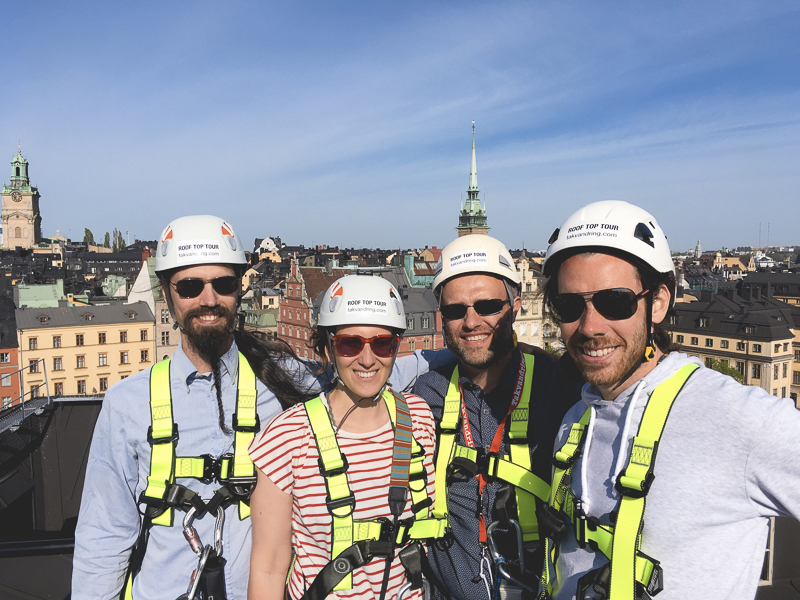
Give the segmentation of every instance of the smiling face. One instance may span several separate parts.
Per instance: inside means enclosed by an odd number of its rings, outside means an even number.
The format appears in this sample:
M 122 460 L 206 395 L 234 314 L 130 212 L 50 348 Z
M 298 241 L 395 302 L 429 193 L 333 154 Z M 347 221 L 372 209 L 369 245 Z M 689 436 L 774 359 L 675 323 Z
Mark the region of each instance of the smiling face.
M 223 295 L 216 292 L 210 283 L 206 283 L 200 295 L 194 298 L 180 298 L 173 284 L 183 279 L 191 278 L 209 280 L 218 277 L 236 275 L 230 266 L 211 264 L 184 268 L 173 274 L 171 278 L 168 292 L 171 296 L 175 320 L 180 325 L 183 343 L 206 359 L 218 358 L 230 348 L 235 317 L 238 294 Z
M 586 380 L 598 387 L 606 401 L 613 399 L 656 366 L 656 360 L 642 364 L 624 384 L 616 387 L 643 356 L 647 340 L 646 310 L 647 303 L 645 298 L 639 298 L 636 312 L 631 318 L 620 320 L 610 320 L 602 316 L 589 300 L 581 317 L 572 323 L 560 323 L 562 335 L 568 351 Z M 643 290 L 636 268 L 626 261 L 610 255 L 597 253 L 576 255 L 563 262 L 558 271 L 558 293 L 585 293 L 611 288 L 627 288 L 637 293 Z M 668 308 L 669 294 L 663 285 L 653 299 L 653 323 L 662 321 Z
M 522 301 L 517 297 L 512 308 L 506 302 L 499 314 L 482 316 L 477 314 L 473 307 L 468 308 L 465 316 L 461 319 L 443 320 L 443 327 L 448 348 L 456 354 L 462 364 L 474 370 L 483 370 L 491 367 L 507 356 L 513 348 L 513 324 L 514 316 Z M 479 300 L 497 299 L 508 300 L 508 294 L 502 280 L 496 277 L 480 274 L 457 277 L 446 282 L 442 290 L 441 305 L 456 304 L 472 305 Z
M 383 358 L 373 354 L 370 344 L 365 344 L 360 354 L 353 357 L 342 357 L 334 350 L 328 350 L 330 359 L 335 362 L 338 375 L 344 384 L 346 391 L 354 401 L 374 397 L 386 383 L 392 370 L 395 356 Z M 390 335 L 394 332 L 388 327 L 365 325 L 350 325 L 336 327 L 335 335 L 358 335 L 367 339 L 381 335 Z

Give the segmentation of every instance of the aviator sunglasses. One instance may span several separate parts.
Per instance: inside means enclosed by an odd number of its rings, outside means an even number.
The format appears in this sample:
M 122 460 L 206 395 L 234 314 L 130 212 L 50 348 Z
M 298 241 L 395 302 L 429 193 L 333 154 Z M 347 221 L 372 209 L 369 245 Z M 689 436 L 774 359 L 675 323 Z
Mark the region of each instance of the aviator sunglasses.
M 206 283 L 210 283 L 215 292 L 220 295 L 230 295 L 236 292 L 239 287 L 239 278 L 232 276 L 223 276 L 211 279 L 187 278 L 174 282 L 170 282 L 175 288 L 180 297 L 186 299 L 196 298 L 202 293 Z
M 477 300 L 474 304 L 464 304 L 458 303 L 443 305 L 439 307 L 440 312 L 445 319 L 450 320 L 456 320 L 464 318 L 466 316 L 468 308 L 472 307 L 479 316 L 488 316 L 498 314 L 509 301 L 498 299 Z
M 638 294 L 627 288 L 614 288 L 591 292 L 558 294 L 550 298 L 549 304 L 555 319 L 562 323 L 571 323 L 578 320 L 585 310 L 587 300 L 591 300 L 594 307 L 600 315 L 609 320 L 624 320 L 630 318 L 636 313 L 638 306 L 638 300 L 646 295 L 650 291 L 646 289 Z
M 365 344 L 369 344 L 373 354 L 381 358 L 389 358 L 394 355 L 399 345 L 399 336 L 387 334 L 374 336 L 370 338 L 365 338 L 361 336 L 353 334 L 333 335 L 333 345 L 339 355 L 343 357 L 354 357 L 360 354 L 363 350 Z

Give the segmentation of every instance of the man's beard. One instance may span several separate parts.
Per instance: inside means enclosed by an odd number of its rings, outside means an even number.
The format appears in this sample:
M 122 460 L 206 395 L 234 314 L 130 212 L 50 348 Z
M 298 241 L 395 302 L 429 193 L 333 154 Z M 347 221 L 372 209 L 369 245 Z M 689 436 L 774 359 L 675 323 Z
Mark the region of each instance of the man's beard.
M 493 335 L 489 347 L 485 351 L 467 348 L 462 345 L 462 341 L 458 335 L 452 331 L 446 322 L 443 328 L 447 346 L 459 359 L 464 364 L 475 369 L 488 369 L 507 356 L 514 346 L 513 337 L 513 311 L 508 310 L 504 316 L 499 319 L 494 328 L 487 332 Z
M 622 382 L 641 360 L 645 351 L 647 339 L 645 326 L 643 322 L 642 328 L 638 329 L 630 340 L 610 337 L 588 339 L 587 337 L 575 334 L 567 345 L 568 351 L 584 379 L 597 387 L 614 387 Z M 591 364 L 584 361 L 582 348 L 589 349 L 607 347 L 609 346 L 619 346 L 618 354 L 613 363 L 602 365 Z
M 183 332 L 186 336 L 187 341 L 198 354 L 213 364 L 229 349 L 235 317 L 235 313 L 220 305 L 212 307 L 202 307 L 189 310 L 183 317 Z M 199 319 L 194 318 L 203 315 L 217 315 L 223 318 L 222 322 L 215 326 L 198 325 Z

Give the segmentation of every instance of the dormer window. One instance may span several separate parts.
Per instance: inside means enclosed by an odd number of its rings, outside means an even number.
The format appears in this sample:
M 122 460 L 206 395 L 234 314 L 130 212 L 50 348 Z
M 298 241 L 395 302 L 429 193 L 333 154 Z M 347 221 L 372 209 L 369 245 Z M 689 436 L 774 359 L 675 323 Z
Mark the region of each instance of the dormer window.
M 39 317 L 39 322 L 40 324 L 44 324 L 48 322 L 49 321 L 49 317 L 45 315 L 43 315 Z
M 132 311 L 127 313 L 128 314 L 128 318 L 131 320 L 135 319 L 136 315 L 136 313 Z
M 709 325 L 710 319 L 707 317 L 700 317 L 699 320 L 699 327 L 702 328 L 707 328 Z
M 92 321 L 93 319 L 93 315 L 90 313 L 86 313 L 84 316 L 85 321 Z

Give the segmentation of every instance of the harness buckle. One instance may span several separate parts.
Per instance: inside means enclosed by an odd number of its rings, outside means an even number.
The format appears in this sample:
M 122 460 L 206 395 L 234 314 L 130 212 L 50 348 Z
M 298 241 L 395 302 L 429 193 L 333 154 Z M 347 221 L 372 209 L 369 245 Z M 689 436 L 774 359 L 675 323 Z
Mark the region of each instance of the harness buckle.
M 326 478 L 338 475 L 341 475 L 346 473 L 349 467 L 348 463 L 347 458 L 344 454 L 341 454 L 341 457 L 343 464 L 341 467 L 332 469 L 326 469 L 323 462 L 321 456 L 318 460 L 318 464 L 321 475 Z
M 623 482 L 633 478 L 627 476 L 624 470 L 618 478 L 615 484 L 615 488 L 621 495 L 636 499 L 645 497 L 648 493 L 655 476 L 653 472 L 648 472 L 643 479 L 636 478 L 629 485 Z M 639 487 L 634 487 L 637 483 Z
M 159 444 L 172 443 L 178 441 L 179 437 L 178 428 L 178 424 L 173 422 L 172 434 L 168 437 L 154 438 L 152 434 L 153 430 L 152 425 L 148 427 L 147 434 L 147 440 L 150 445 Z
M 258 415 L 256 412 L 255 419 L 255 424 L 251 426 L 240 425 L 238 419 L 237 412 L 234 412 L 232 418 L 232 427 L 235 431 L 240 432 L 248 432 L 255 433 L 259 432 L 261 428 L 260 424 L 260 420 Z
M 326 505 L 330 513 L 339 518 L 346 517 L 352 514 L 354 510 L 356 502 L 355 497 L 352 492 L 347 496 L 339 499 L 331 500 L 329 495 L 326 495 Z M 342 515 L 336 514 L 332 511 L 345 507 L 349 507 L 350 511 L 346 514 Z
M 556 452 L 552 459 L 552 464 L 557 468 L 563 470 L 567 470 L 575 463 L 582 453 L 582 449 L 579 445 L 571 456 L 564 454 L 560 451 Z
M 498 466 L 499 453 L 495 452 L 488 452 L 481 448 L 476 448 L 476 460 L 477 472 L 484 475 L 490 479 L 495 477 Z M 490 472 L 491 459 L 495 458 L 494 469 Z
M 216 458 L 209 454 L 204 454 L 199 457 L 204 460 L 203 467 L 203 475 L 200 479 L 201 482 L 207 484 L 213 482 L 219 476 L 220 463 Z

